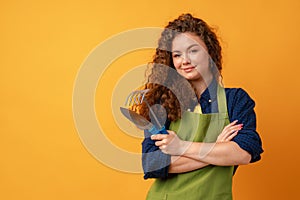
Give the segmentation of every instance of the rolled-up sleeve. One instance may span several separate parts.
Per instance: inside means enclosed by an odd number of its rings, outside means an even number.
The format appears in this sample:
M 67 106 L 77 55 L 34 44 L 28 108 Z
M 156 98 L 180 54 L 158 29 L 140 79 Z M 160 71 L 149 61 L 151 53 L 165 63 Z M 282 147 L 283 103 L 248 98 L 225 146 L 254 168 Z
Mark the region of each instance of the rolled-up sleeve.
M 242 89 L 232 89 L 226 94 L 228 95 L 227 99 L 228 103 L 228 109 L 230 121 L 238 120 L 238 124 L 243 123 L 243 129 L 238 132 L 237 136 L 234 137 L 233 140 L 235 142 L 243 149 L 248 152 L 251 156 L 251 162 L 255 162 L 261 159 L 261 153 L 263 153 L 262 142 L 260 137 L 256 130 L 256 115 L 254 109 L 255 103 L 247 93 Z
M 156 146 L 155 145 L 155 141 L 151 140 L 150 136 L 152 135 L 148 132 L 146 131 L 144 132 L 145 136 L 145 137 L 142 143 L 142 164 L 144 172 L 144 179 L 153 178 L 167 178 L 168 174 L 168 171 L 171 160 L 171 156 L 167 154 L 165 154 Z

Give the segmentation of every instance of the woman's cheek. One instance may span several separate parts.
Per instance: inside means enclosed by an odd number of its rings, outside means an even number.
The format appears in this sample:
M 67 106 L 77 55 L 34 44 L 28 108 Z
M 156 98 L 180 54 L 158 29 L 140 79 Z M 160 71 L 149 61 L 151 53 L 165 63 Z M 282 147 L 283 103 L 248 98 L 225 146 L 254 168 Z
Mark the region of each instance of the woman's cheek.
M 173 63 L 176 69 L 178 69 L 180 66 L 180 62 L 177 60 L 173 60 Z

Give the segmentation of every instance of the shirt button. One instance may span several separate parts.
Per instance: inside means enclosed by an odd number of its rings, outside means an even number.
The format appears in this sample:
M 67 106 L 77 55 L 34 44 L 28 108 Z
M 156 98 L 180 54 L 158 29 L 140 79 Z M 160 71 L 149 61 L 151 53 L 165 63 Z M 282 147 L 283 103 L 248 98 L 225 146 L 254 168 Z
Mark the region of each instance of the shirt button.
M 210 99 L 207 101 L 210 103 L 213 101 Z

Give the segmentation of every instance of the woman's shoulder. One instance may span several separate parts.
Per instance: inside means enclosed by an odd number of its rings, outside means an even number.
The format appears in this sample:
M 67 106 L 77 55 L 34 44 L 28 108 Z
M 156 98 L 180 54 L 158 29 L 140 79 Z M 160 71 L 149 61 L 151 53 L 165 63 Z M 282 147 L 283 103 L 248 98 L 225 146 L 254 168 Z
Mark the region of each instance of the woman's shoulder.
M 225 88 L 226 96 L 242 97 L 248 97 L 250 98 L 249 94 L 247 93 L 245 89 L 241 88 Z
M 228 103 L 237 104 L 242 104 L 246 103 L 255 104 L 255 102 L 254 101 L 246 91 L 245 89 L 241 88 L 225 88 L 225 90 L 227 101 Z

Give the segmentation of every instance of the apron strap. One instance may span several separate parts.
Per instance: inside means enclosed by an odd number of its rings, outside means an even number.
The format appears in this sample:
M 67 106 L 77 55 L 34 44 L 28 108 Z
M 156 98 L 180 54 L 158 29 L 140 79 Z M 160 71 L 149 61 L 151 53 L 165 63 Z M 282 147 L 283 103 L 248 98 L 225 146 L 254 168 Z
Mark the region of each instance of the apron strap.
M 217 92 L 218 108 L 219 113 L 226 113 L 227 115 L 227 103 L 225 89 L 226 88 L 222 87 L 219 83 L 218 85 Z

